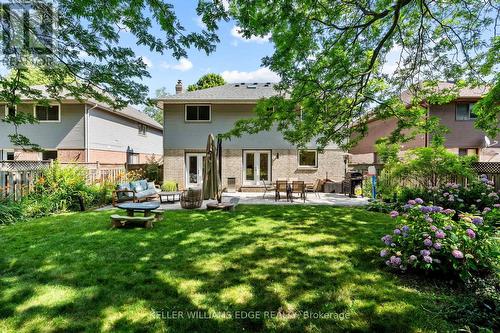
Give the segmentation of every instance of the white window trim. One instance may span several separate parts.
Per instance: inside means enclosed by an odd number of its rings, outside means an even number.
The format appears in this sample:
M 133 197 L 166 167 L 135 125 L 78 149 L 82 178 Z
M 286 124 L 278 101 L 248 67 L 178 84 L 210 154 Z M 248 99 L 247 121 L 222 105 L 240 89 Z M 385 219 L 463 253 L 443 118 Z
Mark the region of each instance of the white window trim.
M 6 103 L 5 108 L 5 112 L 4 117 L 7 118 L 8 114 L 8 106 Z M 17 114 L 17 105 L 14 105 L 15 111 L 16 116 Z
M 212 121 L 211 110 L 211 104 L 185 104 L 184 114 L 185 114 L 184 120 L 188 123 L 209 123 Z M 187 117 L 187 107 L 190 106 L 208 106 L 209 108 L 209 120 L 188 120 Z
M 0 160 L 5 160 L 6 162 L 7 158 L 8 153 L 12 153 L 14 157 L 14 161 L 15 159 L 15 150 L 13 149 L 4 149 L 3 148 L 2 153 L 0 157 L 1 158 Z
M 43 106 L 45 105 L 40 105 L 34 104 L 33 107 L 33 116 L 38 122 L 43 123 L 60 123 L 61 121 L 61 104 L 59 103 L 49 103 L 49 106 L 58 106 L 58 120 L 38 120 L 36 116 L 36 107 L 39 106 Z
M 297 153 L 297 158 L 298 168 L 301 169 L 317 169 L 319 161 L 318 160 L 318 154 L 317 150 L 309 149 L 299 149 Z M 315 154 L 315 165 L 313 166 L 305 165 L 301 165 L 300 162 L 300 153 L 303 152 L 314 152 Z
M 262 184 L 262 182 L 259 178 L 260 178 L 260 154 L 264 153 L 268 154 L 268 179 L 265 184 L 272 184 L 272 150 L 248 150 L 244 149 L 242 152 L 243 157 L 242 162 L 242 181 L 243 185 L 252 186 L 258 186 Z M 246 162 L 248 153 L 259 154 L 259 164 L 255 159 L 254 162 L 257 167 L 258 171 L 257 170 L 254 176 L 254 180 L 246 180 Z M 256 181 L 255 178 L 258 178 Z

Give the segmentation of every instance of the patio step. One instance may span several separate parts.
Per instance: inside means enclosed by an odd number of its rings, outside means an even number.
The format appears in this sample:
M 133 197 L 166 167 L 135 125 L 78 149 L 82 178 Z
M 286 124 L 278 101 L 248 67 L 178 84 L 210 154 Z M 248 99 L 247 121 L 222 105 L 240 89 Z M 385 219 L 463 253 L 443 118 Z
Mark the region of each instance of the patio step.
M 240 192 L 264 192 L 265 189 L 264 186 L 254 185 L 245 185 L 240 187 Z

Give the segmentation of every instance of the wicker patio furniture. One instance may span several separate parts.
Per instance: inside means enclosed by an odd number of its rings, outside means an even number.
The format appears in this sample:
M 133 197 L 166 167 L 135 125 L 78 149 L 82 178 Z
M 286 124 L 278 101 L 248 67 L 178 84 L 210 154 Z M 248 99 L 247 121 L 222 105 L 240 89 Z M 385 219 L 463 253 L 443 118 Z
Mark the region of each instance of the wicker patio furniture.
M 189 189 L 184 191 L 183 191 L 180 198 L 180 203 L 182 208 L 187 209 L 193 209 L 200 208 L 202 205 L 203 201 L 202 194 L 202 190 L 200 189 Z

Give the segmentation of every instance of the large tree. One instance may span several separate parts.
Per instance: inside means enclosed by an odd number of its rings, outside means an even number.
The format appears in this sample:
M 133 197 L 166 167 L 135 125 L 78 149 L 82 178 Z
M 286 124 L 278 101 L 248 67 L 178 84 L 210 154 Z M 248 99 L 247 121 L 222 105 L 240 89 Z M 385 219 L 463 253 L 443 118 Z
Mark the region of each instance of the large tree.
M 345 139 L 366 132 L 366 122 L 369 117 L 398 117 L 399 125 L 393 139 L 401 139 L 401 129 L 427 125 L 425 109 L 420 102 L 444 103 L 453 99 L 460 87 L 486 85 L 492 87 L 489 94 L 475 109 L 479 119 L 476 124 L 492 136 L 499 132 L 498 116 L 500 112 L 499 99 L 499 72 L 500 38 L 497 34 L 498 30 L 500 5 L 498 1 L 456 0 L 439 1 L 431 0 L 234 0 L 230 2 L 230 13 L 236 20 L 244 37 L 270 35 L 275 48 L 273 55 L 263 59 L 263 64 L 281 76 L 279 87 L 283 95 L 262 102 L 257 106 L 257 118 L 239 121 L 234 129 L 227 136 L 238 136 L 245 132 L 253 133 L 277 126 L 289 141 L 301 145 L 316 140 L 321 147 L 332 141 L 342 145 L 355 142 Z M 441 80 L 454 80 L 457 84 L 451 89 L 437 91 L 437 82 Z M 409 89 L 411 100 L 408 105 L 400 100 L 400 93 Z M 395 61 L 390 69 L 386 64 L 390 57 Z
M 162 109 L 158 107 L 156 101 L 152 100 L 153 101 L 149 101 L 148 105 L 143 109 L 144 114 L 145 113 L 156 121 L 163 126 L 163 122 L 164 118 Z M 168 95 L 166 87 L 161 87 L 161 88 L 155 90 L 155 99 L 167 96 Z
M 220 74 L 213 73 L 209 73 L 204 75 L 194 84 L 189 85 L 187 90 L 189 91 L 193 91 L 203 89 L 219 86 L 226 84 L 225 80 L 224 79 Z
M 155 52 L 171 54 L 177 59 L 187 56 L 186 49 L 193 47 L 204 51 L 208 54 L 214 50 L 219 39 L 216 33 L 218 19 L 226 18 L 222 1 L 198 1 L 197 14 L 202 15 L 206 28 L 200 32 L 187 32 L 175 13 L 173 5 L 167 0 L 106 1 L 90 0 L 86 1 L 58 0 L 56 8 L 45 1 L 16 1 L 0 7 L 4 41 L 0 62 L 12 72 L 8 75 L 0 75 L 0 100 L 11 106 L 17 105 L 23 97 L 44 104 L 49 99 L 60 99 L 67 93 L 78 99 L 93 98 L 119 108 L 129 104 L 143 104 L 149 89 L 140 81 L 149 75 L 145 62 L 130 48 L 121 44 L 121 33 L 131 34 L 139 45 L 144 46 Z M 8 118 L 4 121 L 15 125 L 16 132 L 9 136 L 15 145 L 30 148 L 29 139 L 18 131 L 20 125 L 34 121 L 21 115 Z M 30 64 L 35 64 L 38 73 L 45 77 L 46 92 L 33 87 L 29 75 Z M 27 16 L 27 12 L 39 14 Z

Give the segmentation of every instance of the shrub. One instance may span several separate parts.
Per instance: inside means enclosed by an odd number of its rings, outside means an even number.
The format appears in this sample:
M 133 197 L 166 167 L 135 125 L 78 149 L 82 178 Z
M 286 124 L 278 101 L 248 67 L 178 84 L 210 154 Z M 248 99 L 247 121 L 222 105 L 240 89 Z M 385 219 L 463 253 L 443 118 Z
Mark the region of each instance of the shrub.
M 23 212 L 22 208 L 20 204 L 14 201 L 9 200 L 5 200 L 0 203 L 0 225 L 3 224 L 11 224 L 16 222 L 23 218 Z
M 174 181 L 166 181 L 162 184 L 161 188 L 163 191 L 170 192 L 177 191 L 178 187 L 178 184 Z
M 427 189 L 428 188 L 439 187 L 457 178 L 474 178 L 475 174 L 470 164 L 475 160 L 475 157 L 469 156 L 459 156 L 450 152 L 443 145 L 434 145 L 432 146 L 413 149 L 408 151 L 401 160 L 395 159 L 390 160 L 386 165 L 380 176 L 379 183 L 379 189 L 383 198 L 393 198 L 399 194 L 403 188 L 408 187 Z
M 473 276 L 483 275 L 491 272 L 498 263 L 498 244 L 494 243 L 495 229 L 491 217 L 496 215 L 497 208 L 483 216 L 468 214 L 461 214 L 456 222 L 452 217 L 456 212 L 451 209 L 444 209 L 440 206 L 424 205 L 422 199 L 418 198 L 408 202 L 401 213 L 397 211 L 391 211 L 390 216 L 397 219 L 399 223 L 391 235 L 385 235 L 382 239 L 386 246 L 380 253 L 389 267 L 402 271 L 410 270 L 423 271 L 435 271 L 454 276 L 458 276 L 464 281 Z
M 161 158 L 157 159 L 156 159 L 154 155 L 153 156 L 147 159 L 147 163 L 144 168 L 144 178 L 148 179 L 149 181 L 153 181 L 157 183 L 163 178 L 161 172 Z
M 391 203 L 386 203 L 380 200 L 372 200 L 374 201 L 370 201 L 366 207 L 366 210 L 371 211 L 384 213 L 388 213 L 396 208 L 396 205 Z
M 396 200 L 400 203 L 405 203 L 412 198 L 418 197 L 426 201 L 440 206 L 444 208 L 450 208 L 460 212 L 481 213 L 486 210 L 488 211 L 500 203 L 500 197 L 499 193 L 495 192 L 492 182 L 488 180 L 486 176 L 482 175 L 478 180 L 470 182 L 466 187 L 455 183 L 448 183 L 441 186 L 426 189 L 416 188 L 402 188 Z
M 49 168 L 45 170 L 35 184 L 34 188 L 34 192 L 24 197 L 16 204 L 18 208 L 22 212 L 22 216 L 27 218 L 44 216 L 59 212 L 72 211 L 78 211 L 85 208 L 107 204 L 111 201 L 111 192 L 114 186 L 109 182 L 105 182 L 101 184 L 91 185 L 87 185 L 86 180 L 87 171 L 83 167 L 72 165 L 62 167 L 57 161 Z

